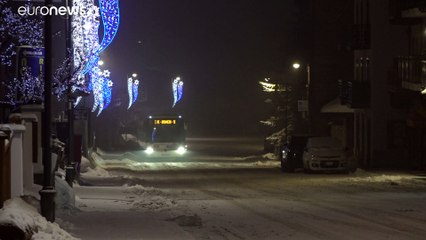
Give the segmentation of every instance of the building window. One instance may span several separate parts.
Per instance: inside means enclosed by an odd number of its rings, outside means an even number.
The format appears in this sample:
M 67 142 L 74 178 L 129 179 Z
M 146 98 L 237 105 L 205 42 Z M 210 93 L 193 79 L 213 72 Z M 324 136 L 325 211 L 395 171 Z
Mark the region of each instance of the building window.
M 353 35 L 353 45 L 354 49 L 370 49 L 370 30 L 371 32 L 370 25 L 369 0 L 355 0 L 355 5 Z

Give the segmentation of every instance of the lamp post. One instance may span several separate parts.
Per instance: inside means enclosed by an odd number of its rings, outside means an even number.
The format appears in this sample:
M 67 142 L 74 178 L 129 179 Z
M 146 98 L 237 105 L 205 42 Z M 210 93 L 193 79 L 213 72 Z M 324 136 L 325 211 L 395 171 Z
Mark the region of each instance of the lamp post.
M 52 65 L 53 61 L 52 54 L 52 16 L 47 15 L 45 18 L 45 29 L 44 33 L 45 41 L 45 55 L 46 53 L 45 62 L 45 72 L 44 95 L 44 109 L 42 117 L 42 126 L 43 130 L 42 141 L 43 151 L 42 155 L 43 165 L 43 188 L 39 193 L 41 198 L 40 203 L 41 213 L 48 221 L 53 222 L 55 221 L 55 202 L 54 198 L 56 193 L 52 172 L 52 160 L 51 156 L 52 144 L 51 137 L 52 129 L 51 125 L 52 101 L 51 93 L 52 89 Z M 45 6 L 52 6 L 52 0 L 45 0 Z
M 67 163 L 65 167 L 65 174 L 66 181 L 71 187 L 73 186 L 74 174 L 75 169 L 74 162 L 74 101 L 75 99 L 72 92 L 72 81 L 73 63 L 74 63 L 73 59 L 73 54 L 71 54 L 72 44 L 72 36 L 71 15 L 67 15 L 65 26 L 66 32 L 66 51 L 67 49 L 66 55 L 69 60 L 70 64 L 68 70 L 67 68 L 68 73 L 67 92 L 67 112 L 68 124 L 67 122 L 68 134 L 67 149 L 68 153 L 67 159 Z M 67 7 L 72 7 L 72 0 L 66 0 L 65 3 Z
M 306 64 L 306 67 L 307 81 L 305 85 L 306 91 L 306 105 L 307 103 L 306 115 L 308 127 L 308 131 L 309 133 L 311 132 L 310 119 L 309 103 L 310 97 L 310 91 L 311 73 L 311 69 L 310 64 Z M 294 62 L 293 65 L 292 65 L 295 70 L 299 70 L 301 68 L 301 64 L 298 62 Z

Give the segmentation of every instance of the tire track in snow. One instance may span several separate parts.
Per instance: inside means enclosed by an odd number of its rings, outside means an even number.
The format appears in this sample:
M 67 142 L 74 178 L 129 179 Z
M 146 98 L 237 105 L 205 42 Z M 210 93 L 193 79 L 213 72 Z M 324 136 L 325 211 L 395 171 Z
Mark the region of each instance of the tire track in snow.
M 287 190 L 285 190 L 280 193 L 282 194 L 294 196 L 294 201 L 302 202 L 310 206 L 311 206 L 340 214 L 345 218 L 350 217 L 360 224 L 358 226 L 363 228 L 367 227 L 372 229 L 373 231 L 378 228 L 383 229 L 384 232 L 389 231 L 395 234 L 402 234 L 411 239 L 425 239 L 412 233 L 414 232 L 423 232 L 422 236 L 426 235 L 426 232 L 424 226 L 415 227 L 418 223 L 417 219 L 413 219 L 399 213 L 394 213 L 391 215 L 398 215 L 397 220 L 400 220 L 396 223 L 384 222 L 377 219 L 377 215 L 388 215 L 392 212 L 374 208 L 363 208 L 363 210 L 367 210 L 372 212 L 376 212 L 377 214 L 370 218 L 360 214 L 345 210 L 339 207 L 335 202 L 329 201 L 323 198 L 321 203 L 309 199 L 303 196 L 300 192 Z M 242 183 L 246 189 L 250 189 L 254 191 L 275 195 L 276 196 L 279 192 L 274 188 L 267 190 L 261 187 L 255 188 L 250 185 Z M 353 225 L 353 221 L 346 221 L 346 225 L 350 226 Z M 322 218 L 325 220 L 337 222 L 331 218 Z M 298 212 L 309 217 L 310 215 L 304 212 Z M 340 225 L 343 221 L 337 221 Z M 424 218 L 421 222 L 425 222 Z
M 245 211 L 280 225 L 282 225 L 289 229 L 293 230 L 294 232 L 306 234 L 306 235 L 310 236 L 310 239 L 320 239 L 326 237 L 321 230 L 314 229 L 312 228 L 308 228 L 306 224 L 302 224 L 293 222 L 287 219 L 283 219 L 272 216 L 264 213 L 258 210 L 252 208 L 240 202 L 240 200 L 236 200 L 228 195 L 220 192 L 211 190 L 203 189 L 197 189 L 206 194 L 217 198 L 221 200 L 225 200 L 234 205 Z

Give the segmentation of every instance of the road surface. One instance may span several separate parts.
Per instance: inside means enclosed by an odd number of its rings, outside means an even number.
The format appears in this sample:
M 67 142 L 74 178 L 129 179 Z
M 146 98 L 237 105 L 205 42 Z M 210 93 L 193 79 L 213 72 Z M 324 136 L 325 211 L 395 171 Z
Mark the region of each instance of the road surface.
M 262 140 L 233 138 L 234 139 L 191 139 L 189 146 L 193 146 L 189 157 L 184 159 L 171 159 L 158 162 L 158 167 L 153 167 L 152 159 L 138 159 L 141 155 L 137 153 L 113 154 L 105 157 L 115 164 L 103 164 L 107 171 L 98 168 L 82 175 L 89 186 L 78 186 L 74 188 L 78 198 L 77 205 L 79 209 L 71 214 L 60 213 L 61 226 L 75 236 L 84 239 L 158 239 L 426 239 L 426 179 L 424 174 L 418 173 L 414 174 L 390 172 L 369 172 L 358 170 L 353 174 L 305 174 L 301 173 L 287 174 L 282 173 L 277 162 L 262 158 L 260 150 L 262 149 Z M 181 161 L 179 168 L 169 162 Z M 140 164 L 138 169 L 133 166 L 132 162 Z M 146 161 L 152 165 L 144 169 Z

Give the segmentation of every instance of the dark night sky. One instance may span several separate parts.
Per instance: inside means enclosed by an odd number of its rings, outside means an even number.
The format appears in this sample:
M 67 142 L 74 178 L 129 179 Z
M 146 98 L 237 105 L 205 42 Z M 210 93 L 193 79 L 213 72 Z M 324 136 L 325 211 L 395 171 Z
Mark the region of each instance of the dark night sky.
M 176 110 L 184 115 L 188 122 L 190 134 L 202 134 L 241 135 L 241 133 L 259 133 L 259 120 L 264 119 L 267 105 L 263 103 L 265 96 L 261 91 L 257 82 L 273 72 L 280 72 L 294 52 L 296 39 L 294 32 L 297 27 L 298 13 L 293 0 L 162 0 L 150 0 L 138 1 L 120 0 L 122 17 L 119 32 L 113 44 L 108 48 L 103 56 L 111 72 L 117 88 L 125 82 L 126 74 L 137 71 L 142 77 L 142 83 L 148 91 L 148 102 L 137 108 L 143 108 L 142 112 L 169 112 L 172 103 L 171 80 L 179 74 L 185 82 L 185 92 L 182 101 Z

